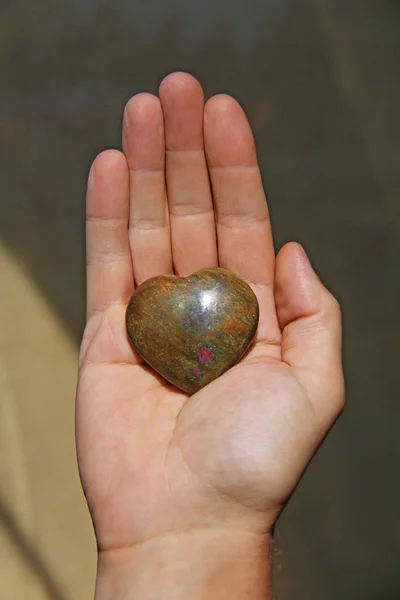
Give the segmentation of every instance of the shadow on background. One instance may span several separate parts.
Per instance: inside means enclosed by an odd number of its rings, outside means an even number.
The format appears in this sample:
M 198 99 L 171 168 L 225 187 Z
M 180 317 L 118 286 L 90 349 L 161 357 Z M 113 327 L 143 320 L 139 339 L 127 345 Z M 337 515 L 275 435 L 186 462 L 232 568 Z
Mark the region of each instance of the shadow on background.
M 400 46 L 400 4 L 393 1 L 337 0 L 223 2 L 134 2 L 43 0 L 40 4 L 17 0 L 0 8 L 0 70 L 3 84 L 0 100 L 1 170 L 0 231 L 3 241 L 23 263 L 79 343 L 84 317 L 84 189 L 89 163 L 105 147 L 120 147 L 120 128 L 123 106 L 132 94 L 145 90 L 155 92 L 162 77 L 173 69 L 189 70 L 201 80 L 207 93 L 230 92 L 243 104 L 254 127 L 274 225 L 277 248 L 291 238 L 303 243 L 326 284 L 341 300 L 345 327 L 345 364 L 348 388 L 348 409 L 305 475 L 279 526 L 276 562 L 277 598 L 337 599 L 386 598 L 384 590 L 400 588 L 398 561 L 400 546 L 400 486 L 398 478 L 400 449 L 398 433 L 399 333 L 400 179 L 398 164 L 400 153 L 399 80 Z M 18 532 L 18 524 L 8 520 L 10 530 Z M 13 535 L 23 548 L 23 534 Z M 47 574 L 48 585 L 57 586 Z
M 0 520 L 5 527 L 12 542 L 17 548 L 22 559 L 26 562 L 28 569 L 34 572 L 41 586 L 45 590 L 47 600 L 67 600 L 57 581 L 53 577 L 49 569 L 45 564 L 37 549 L 21 528 L 18 522 L 13 516 L 3 499 L 0 496 Z

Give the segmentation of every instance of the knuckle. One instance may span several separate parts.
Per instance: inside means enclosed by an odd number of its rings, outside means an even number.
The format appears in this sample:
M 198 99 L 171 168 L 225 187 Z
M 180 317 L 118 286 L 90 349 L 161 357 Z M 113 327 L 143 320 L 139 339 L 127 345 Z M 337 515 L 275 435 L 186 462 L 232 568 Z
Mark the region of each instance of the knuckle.
M 324 303 L 325 305 L 325 309 L 323 312 L 325 316 L 325 320 L 330 324 L 334 325 L 341 324 L 342 320 L 342 311 L 341 306 L 339 302 L 333 294 L 327 291 Z

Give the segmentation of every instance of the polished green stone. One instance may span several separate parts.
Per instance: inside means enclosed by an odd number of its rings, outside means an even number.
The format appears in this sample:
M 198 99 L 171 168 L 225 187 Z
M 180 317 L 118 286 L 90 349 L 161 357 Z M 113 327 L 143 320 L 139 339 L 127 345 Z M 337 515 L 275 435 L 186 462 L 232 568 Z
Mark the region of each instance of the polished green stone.
M 144 282 L 134 292 L 126 311 L 126 324 L 129 337 L 133 345 L 142 358 L 163 377 L 179 389 L 192 394 L 221 375 L 238 361 L 248 348 L 255 334 L 258 325 L 259 311 L 257 299 L 249 285 L 229 271 L 219 268 L 201 270 L 186 278 L 170 275 L 157 276 Z

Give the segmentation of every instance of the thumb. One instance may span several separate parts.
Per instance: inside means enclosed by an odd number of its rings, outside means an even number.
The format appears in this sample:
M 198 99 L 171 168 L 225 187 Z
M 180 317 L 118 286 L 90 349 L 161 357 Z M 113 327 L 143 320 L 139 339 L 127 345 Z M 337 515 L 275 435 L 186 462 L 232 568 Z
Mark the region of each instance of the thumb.
M 341 349 L 342 339 L 341 313 L 339 304 L 332 294 L 325 288 L 313 269 L 304 250 L 300 244 L 292 242 L 285 245 L 279 252 L 276 260 L 275 279 L 275 293 L 277 312 L 282 334 L 282 359 L 289 365 L 313 404 L 316 415 L 327 425 L 331 424 L 343 408 L 344 402 L 344 386 Z

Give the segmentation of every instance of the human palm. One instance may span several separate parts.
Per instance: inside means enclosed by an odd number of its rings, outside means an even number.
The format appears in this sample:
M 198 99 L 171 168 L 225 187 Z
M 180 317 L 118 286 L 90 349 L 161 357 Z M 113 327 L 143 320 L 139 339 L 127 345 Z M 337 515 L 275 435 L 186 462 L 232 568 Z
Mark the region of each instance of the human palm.
M 229 96 L 215 96 L 205 106 L 200 84 L 188 74 L 173 73 L 160 84 L 160 99 L 149 94 L 138 94 L 128 104 L 124 114 L 123 153 L 111 150 L 98 156 L 89 176 L 87 210 L 88 318 L 81 350 L 77 406 L 77 444 L 81 476 L 101 550 L 129 547 L 164 536 L 192 530 L 220 529 L 262 532 L 270 530 L 315 449 L 343 407 L 343 384 L 340 350 L 340 313 L 337 303 L 315 275 L 300 245 L 288 243 L 275 258 L 267 208 L 250 128 L 241 107 Z M 135 285 L 156 274 L 172 272 L 182 275 L 218 265 L 234 272 L 250 283 L 261 307 L 258 333 L 248 353 L 235 367 L 191 397 L 170 385 L 144 364 L 130 345 L 125 329 L 125 309 Z

